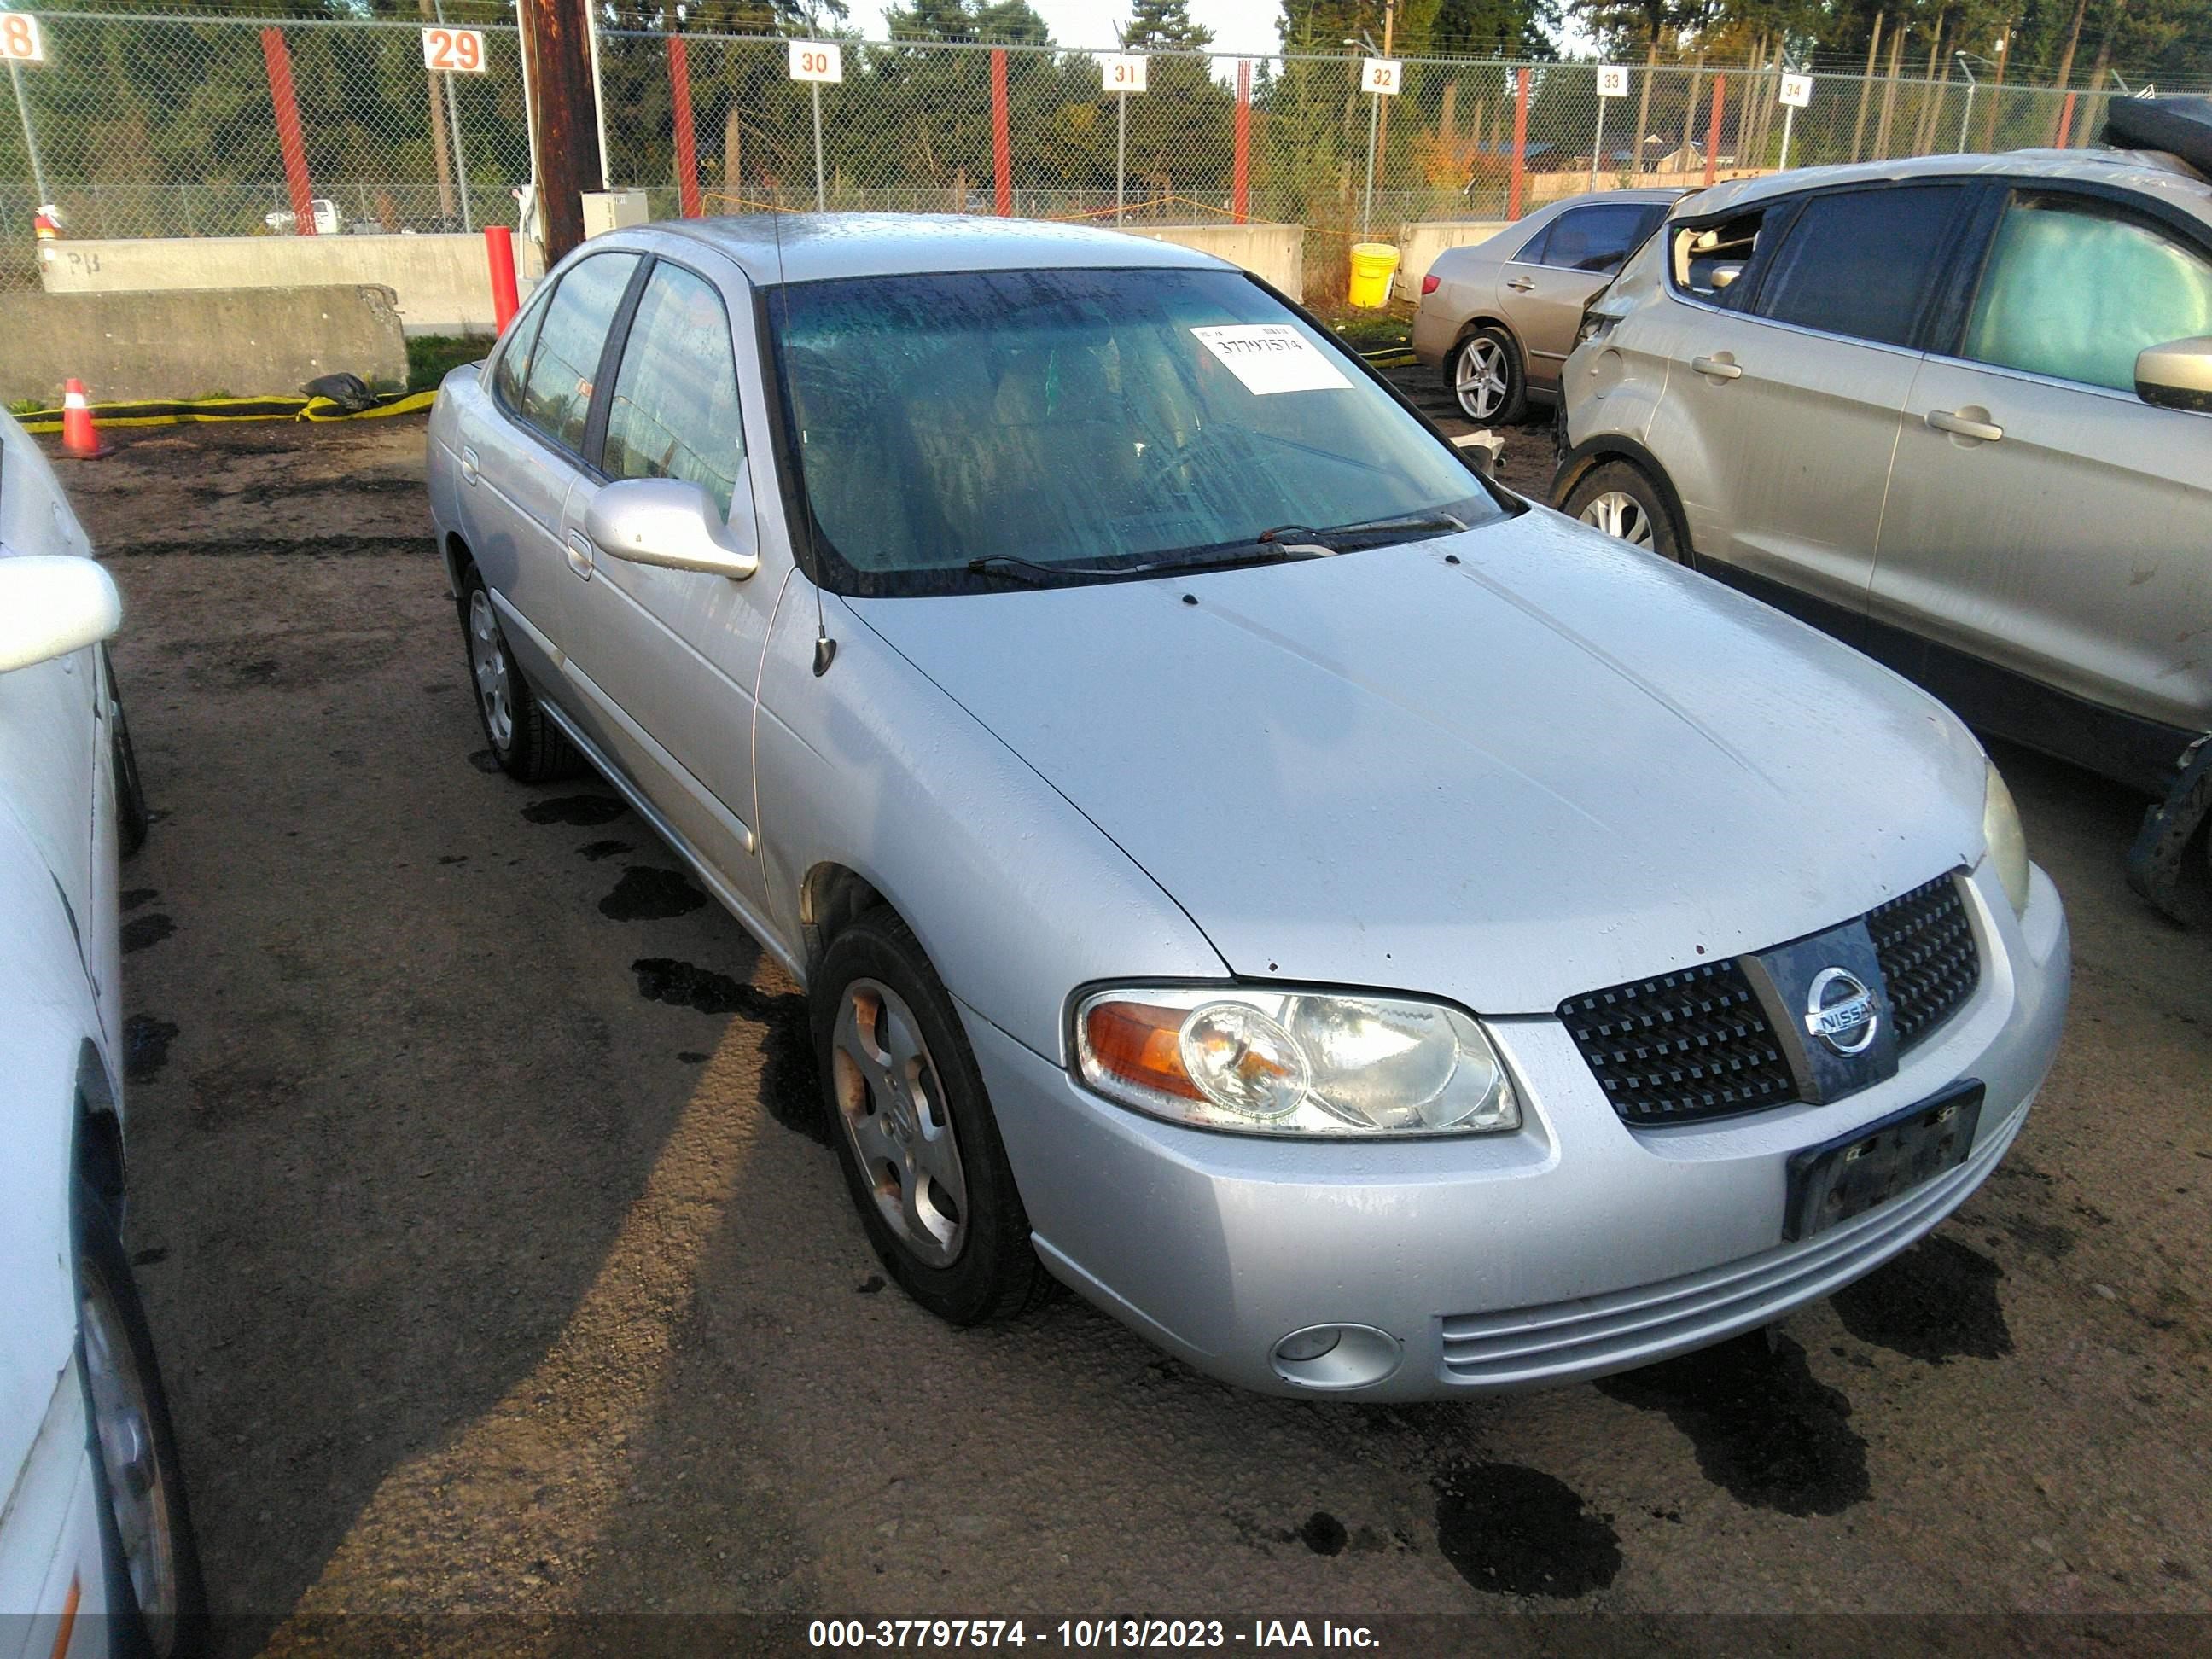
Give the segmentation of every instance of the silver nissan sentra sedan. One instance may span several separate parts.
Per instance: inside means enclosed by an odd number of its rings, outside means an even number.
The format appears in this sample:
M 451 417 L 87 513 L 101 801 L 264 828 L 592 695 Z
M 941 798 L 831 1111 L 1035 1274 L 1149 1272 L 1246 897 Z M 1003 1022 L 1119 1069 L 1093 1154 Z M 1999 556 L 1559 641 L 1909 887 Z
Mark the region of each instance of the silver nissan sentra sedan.
M 594 238 L 557 266 L 484 364 L 448 376 L 430 426 L 430 496 L 487 737 L 507 772 L 535 781 L 584 762 L 607 778 L 808 992 L 826 1113 L 861 1224 L 891 1275 L 924 1306 L 962 1325 L 1012 1315 L 1056 1278 L 1195 1367 L 1253 1389 L 1383 1401 L 1556 1382 L 1637 1366 L 1765 1322 L 1863 1274 L 1936 1226 L 2004 1155 L 2053 1058 L 2069 987 L 2066 921 L 1996 773 L 1960 722 L 1903 680 L 1775 611 L 1495 489 L 1353 356 L 1266 285 L 1208 256 L 1107 232 L 981 219 L 821 216 L 657 224 Z

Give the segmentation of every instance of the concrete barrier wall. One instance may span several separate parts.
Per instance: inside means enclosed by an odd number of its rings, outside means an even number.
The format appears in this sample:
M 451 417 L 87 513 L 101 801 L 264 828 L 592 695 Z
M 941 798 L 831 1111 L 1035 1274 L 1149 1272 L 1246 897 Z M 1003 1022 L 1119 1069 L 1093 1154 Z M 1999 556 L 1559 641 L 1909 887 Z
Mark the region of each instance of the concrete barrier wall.
M 1393 297 L 1411 302 L 1419 301 L 1420 283 L 1438 255 L 1449 248 L 1480 244 L 1508 228 L 1506 221 L 1428 221 L 1401 224 L 1396 239 L 1401 252 L 1400 263 L 1393 279 Z
M 330 373 L 350 372 L 373 383 L 404 386 L 407 374 L 405 347 L 392 290 L 378 284 L 231 290 L 66 294 L 0 292 L 0 337 L 10 343 L 0 358 L 0 402 L 57 402 L 65 378 L 83 380 L 94 401 L 191 398 L 218 392 L 243 396 L 295 392 L 308 380 Z
M 407 334 L 492 332 L 494 321 L 484 243 L 481 236 L 457 234 L 338 236 L 60 240 L 40 245 L 41 283 L 48 295 L 139 293 L 185 289 L 246 290 L 374 284 L 394 293 L 400 323 Z M 517 237 L 515 249 L 521 288 L 526 293 L 544 270 L 536 244 Z
M 1215 255 L 1258 276 L 1295 300 L 1303 295 L 1304 231 L 1302 226 L 1270 223 L 1224 223 L 1190 226 L 1104 227 Z

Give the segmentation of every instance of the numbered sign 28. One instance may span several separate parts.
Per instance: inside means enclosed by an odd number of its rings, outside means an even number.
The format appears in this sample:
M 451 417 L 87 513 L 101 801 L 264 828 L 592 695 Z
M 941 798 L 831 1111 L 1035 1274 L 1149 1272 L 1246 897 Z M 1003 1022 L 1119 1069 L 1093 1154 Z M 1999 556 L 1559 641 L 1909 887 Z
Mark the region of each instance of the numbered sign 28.
M 1785 75 L 1781 77 L 1778 99 L 1782 105 L 1795 107 L 1807 107 L 1810 102 L 1814 87 L 1813 76 L 1807 75 Z
M 1402 64 L 1400 61 L 1383 58 L 1363 59 L 1361 90 L 1365 93 L 1385 95 L 1395 95 L 1400 92 L 1402 80 Z
M 422 30 L 424 66 L 428 70 L 450 73 L 480 73 L 488 71 L 483 35 L 477 30 L 429 26 Z
M 1602 64 L 1598 67 L 1596 88 L 1598 95 L 1602 98 L 1623 98 L 1629 94 L 1629 69 L 1624 65 Z
M 1147 90 L 1146 56 L 1132 54 L 1104 54 L 1100 60 L 1103 89 L 1109 94 L 1142 94 Z
M 0 12 L 0 59 L 37 64 L 45 62 L 44 46 L 38 19 L 28 13 Z
M 788 75 L 792 81 L 826 83 L 842 83 L 842 48 L 836 43 L 794 40 L 788 45 Z

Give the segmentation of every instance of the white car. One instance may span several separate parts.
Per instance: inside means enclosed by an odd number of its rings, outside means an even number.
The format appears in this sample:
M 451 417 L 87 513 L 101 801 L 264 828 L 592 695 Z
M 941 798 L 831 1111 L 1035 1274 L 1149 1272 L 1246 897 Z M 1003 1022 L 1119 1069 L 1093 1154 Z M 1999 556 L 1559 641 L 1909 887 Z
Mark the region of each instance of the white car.
M 173 1656 L 196 1648 L 204 1633 L 204 1601 L 173 1440 L 152 1346 L 121 1243 L 123 1178 L 121 996 L 118 925 L 118 844 L 143 833 L 144 813 L 103 641 L 119 623 L 119 600 L 43 457 L 13 420 L 0 413 L 0 1657 L 124 1652 Z

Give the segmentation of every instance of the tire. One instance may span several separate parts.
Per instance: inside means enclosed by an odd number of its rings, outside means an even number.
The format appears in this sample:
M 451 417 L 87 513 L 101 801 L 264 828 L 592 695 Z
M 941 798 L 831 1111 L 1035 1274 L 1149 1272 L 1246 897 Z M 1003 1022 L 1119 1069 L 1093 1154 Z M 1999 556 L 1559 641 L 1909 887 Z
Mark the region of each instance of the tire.
M 458 602 L 465 657 L 479 721 L 491 752 L 502 770 L 520 782 L 547 782 L 574 774 L 580 767 L 579 755 L 546 713 L 512 656 L 486 586 L 472 563 L 464 568 Z
M 1645 472 L 1627 461 L 1608 460 L 1589 471 L 1571 489 L 1561 511 L 1589 526 L 1675 562 L 1685 562 L 1685 544 L 1663 494 Z
M 1472 331 L 1455 346 L 1446 361 L 1443 385 L 1464 417 L 1480 423 L 1510 424 L 1522 420 L 1527 410 L 1526 374 L 1516 344 L 1505 331 L 1491 325 Z
M 948 994 L 902 919 L 884 906 L 858 919 L 834 938 L 812 981 L 811 1024 L 830 1133 L 868 1240 L 890 1277 L 920 1304 L 957 1328 L 1008 1320 L 1041 1299 L 1049 1282 L 1030 1243 L 1029 1226 L 977 1065 Z
M 105 644 L 101 648 L 101 667 L 109 697 L 112 760 L 118 821 L 118 852 L 124 858 L 134 854 L 144 845 L 149 829 L 150 817 L 111 657 Z
M 210 1633 L 206 1596 L 173 1425 L 149 1328 L 113 1217 L 93 1188 L 80 1178 L 75 1194 L 79 1314 L 78 1370 L 85 1398 L 110 1607 L 115 1612 L 112 1651 L 142 1659 L 187 1659 L 207 1651 Z M 114 1464 L 125 1443 L 134 1445 L 129 1479 Z

